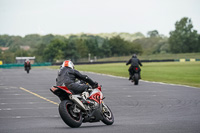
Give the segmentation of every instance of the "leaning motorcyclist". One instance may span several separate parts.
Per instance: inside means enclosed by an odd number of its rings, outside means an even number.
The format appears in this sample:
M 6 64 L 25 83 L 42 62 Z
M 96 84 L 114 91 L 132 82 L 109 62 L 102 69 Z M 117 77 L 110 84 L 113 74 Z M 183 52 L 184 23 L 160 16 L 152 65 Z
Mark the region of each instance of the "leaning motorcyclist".
M 134 67 L 138 67 L 139 69 L 139 76 L 140 80 L 141 78 L 140 72 L 141 70 L 139 66 L 139 65 L 142 66 L 141 61 L 137 58 L 136 54 L 133 54 L 132 58 L 128 61 L 127 61 L 126 65 L 132 64 L 131 65 L 128 70 L 129 72 L 129 77 L 130 75 L 129 79 L 130 81 L 133 74 L 133 71 Z
M 68 60 L 67 60 L 65 61 L 64 61 L 58 73 L 58 75 L 56 81 L 57 86 L 65 86 L 71 91 L 75 94 L 79 94 L 86 90 L 90 89 L 88 85 L 86 84 L 81 84 L 77 82 L 76 83 L 76 79 L 82 80 L 88 83 L 93 87 L 91 88 L 97 88 L 99 83 L 95 82 L 86 75 L 83 75 L 78 71 L 74 69 L 74 65 L 72 61 Z
M 31 67 L 30 60 L 28 59 L 26 59 L 24 63 L 24 66 L 25 72 L 28 68 L 30 71 Z

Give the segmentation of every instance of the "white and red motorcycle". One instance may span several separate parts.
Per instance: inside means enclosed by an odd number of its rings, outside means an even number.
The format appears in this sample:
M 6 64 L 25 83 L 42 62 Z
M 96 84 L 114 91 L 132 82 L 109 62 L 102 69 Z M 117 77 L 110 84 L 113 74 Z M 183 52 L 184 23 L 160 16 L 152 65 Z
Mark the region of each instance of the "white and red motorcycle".
M 73 128 L 75 128 L 80 127 L 83 122 L 97 122 L 101 121 L 105 124 L 108 125 L 112 125 L 114 122 L 114 118 L 113 114 L 110 109 L 103 101 L 104 98 L 101 90 L 101 86 L 98 86 L 97 88 L 89 90 L 90 91 L 85 91 L 81 94 L 72 94 L 72 93 L 67 87 L 63 86 L 53 86 L 50 90 L 56 95 L 60 98 L 61 102 L 59 105 L 59 112 L 62 119 L 67 125 Z

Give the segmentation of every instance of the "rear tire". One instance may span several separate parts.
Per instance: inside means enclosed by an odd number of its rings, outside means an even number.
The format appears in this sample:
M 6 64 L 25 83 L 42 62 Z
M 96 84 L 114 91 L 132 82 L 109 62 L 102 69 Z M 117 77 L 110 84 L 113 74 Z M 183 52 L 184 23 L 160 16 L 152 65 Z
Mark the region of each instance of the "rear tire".
M 73 128 L 76 128 L 81 126 L 82 122 L 82 115 L 81 111 L 80 113 L 74 113 L 73 111 L 73 107 L 74 103 L 68 100 L 63 100 L 59 105 L 59 113 L 63 121 L 69 126 Z
M 134 84 L 137 85 L 138 85 L 139 81 L 139 75 L 140 74 L 136 73 L 134 75 Z
M 107 125 L 112 125 L 114 122 L 114 117 L 112 112 L 108 106 L 104 104 L 102 104 L 103 112 L 102 110 L 103 118 L 102 122 Z

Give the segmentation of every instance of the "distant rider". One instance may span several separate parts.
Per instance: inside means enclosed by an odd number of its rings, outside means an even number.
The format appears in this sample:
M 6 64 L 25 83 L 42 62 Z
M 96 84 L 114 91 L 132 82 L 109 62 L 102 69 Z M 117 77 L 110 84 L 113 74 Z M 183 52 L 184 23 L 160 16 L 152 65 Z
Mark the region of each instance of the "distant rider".
M 141 62 L 140 61 L 137 57 L 136 54 L 133 54 L 132 58 L 125 64 L 127 65 L 131 64 L 131 65 L 128 70 L 129 70 L 129 75 L 130 75 L 129 79 L 130 81 L 133 74 L 133 71 L 131 71 L 135 68 L 133 67 L 138 67 L 139 69 L 139 76 L 140 80 L 141 78 L 140 72 L 141 70 L 139 66 L 139 65 L 142 66 Z
M 24 68 L 26 72 L 27 68 L 29 71 L 31 68 L 30 60 L 27 59 L 24 64 Z
M 65 86 L 70 90 L 74 92 L 72 93 L 79 94 L 88 89 L 89 89 L 89 86 L 85 84 L 81 84 L 76 82 L 76 79 L 82 80 L 90 84 L 93 88 L 97 88 L 99 83 L 95 82 L 86 75 L 83 75 L 78 71 L 74 69 L 74 65 L 72 61 L 68 60 L 67 60 L 65 61 L 64 61 L 58 73 L 58 75 L 56 80 L 57 82 L 56 81 L 57 86 Z

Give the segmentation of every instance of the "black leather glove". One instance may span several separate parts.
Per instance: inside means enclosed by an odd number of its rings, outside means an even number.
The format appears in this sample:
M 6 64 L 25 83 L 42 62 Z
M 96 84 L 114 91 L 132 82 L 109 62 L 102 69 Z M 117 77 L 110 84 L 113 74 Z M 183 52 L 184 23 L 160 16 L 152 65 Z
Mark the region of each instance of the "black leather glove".
M 93 88 L 97 88 L 98 87 L 98 83 L 96 82 L 95 81 L 92 87 Z

